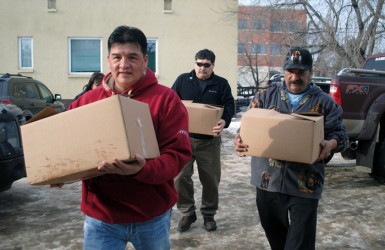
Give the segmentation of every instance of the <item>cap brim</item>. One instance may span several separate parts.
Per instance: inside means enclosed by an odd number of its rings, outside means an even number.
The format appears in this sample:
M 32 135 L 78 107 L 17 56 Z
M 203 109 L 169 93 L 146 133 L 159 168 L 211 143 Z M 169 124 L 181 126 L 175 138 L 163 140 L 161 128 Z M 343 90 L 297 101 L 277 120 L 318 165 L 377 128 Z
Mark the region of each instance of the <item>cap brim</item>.
M 284 70 L 295 69 L 304 70 L 302 71 L 310 70 L 310 66 L 298 64 L 289 64 L 291 65 L 286 65 L 288 66 L 284 67 Z

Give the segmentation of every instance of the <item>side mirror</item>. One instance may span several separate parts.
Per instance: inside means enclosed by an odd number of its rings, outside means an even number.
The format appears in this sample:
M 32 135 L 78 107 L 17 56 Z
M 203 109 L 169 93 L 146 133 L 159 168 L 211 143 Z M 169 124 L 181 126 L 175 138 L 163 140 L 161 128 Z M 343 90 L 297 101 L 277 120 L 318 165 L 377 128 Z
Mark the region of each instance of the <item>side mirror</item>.
M 55 94 L 55 100 L 60 101 L 62 99 L 61 94 Z

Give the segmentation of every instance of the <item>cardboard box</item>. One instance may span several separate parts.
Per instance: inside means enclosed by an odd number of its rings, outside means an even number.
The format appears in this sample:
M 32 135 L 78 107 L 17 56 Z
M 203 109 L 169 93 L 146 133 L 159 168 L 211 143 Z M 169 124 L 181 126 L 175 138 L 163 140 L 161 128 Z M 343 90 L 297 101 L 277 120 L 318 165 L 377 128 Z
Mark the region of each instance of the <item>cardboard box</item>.
M 147 104 L 123 96 L 118 95 L 71 110 L 61 113 L 21 126 L 21 130 L 27 177 L 30 184 L 44 184 L 67 183 L 98 176 L 97 166 L 104 160 L 110 160 L 115 157 L 122 160 L 132 161 L 137 153 L 142 155 L 146 158 L 154 158 L 159 156 L 159 149 L 149 109 Z
M 218 122 L 221 118 L 224 110 L 222 106 L 218 106 L 198 103 L 195 103 L 191 101 L 183 100 L 183 102 L 188 112 L 189 118 L 189 132 L 192 133 L 202 134 L 209 135 L 213 135 L 213 127 L 218 126 Z
M 269 158 L 281 160 L 305 163 L 313 163 L 318 157 L 320 153 L 320 143 L 324 138 L 324 131 L 323 116 L 312 114 L 283 114 L 273 110 L 252 108 L 243 114 L 241 120 L 241 127 L 240 131 L 241 137 L 244 143 L 249 145 L 249 150 L 245 155 Z

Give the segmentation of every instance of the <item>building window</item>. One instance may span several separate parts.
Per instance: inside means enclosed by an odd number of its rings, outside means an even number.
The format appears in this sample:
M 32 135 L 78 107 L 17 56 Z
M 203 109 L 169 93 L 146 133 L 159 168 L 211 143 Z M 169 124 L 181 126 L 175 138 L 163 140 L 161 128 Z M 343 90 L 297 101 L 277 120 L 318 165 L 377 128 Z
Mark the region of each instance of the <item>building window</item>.
M 297 22 L 287 22 L 286 27 L 287 31 L 291 32 L 295 32 L 299 31 L 299 23 Z
M 33 39 L 30 37 L 21 37 L 18 39 L 19 57 L 19 69 L 33 69 Z
M 281 24 L 277 22 L 272 22 L 270 25 L 270 31 L 273 32 L 278 32 L 282 30 L 281 28 Z
M 172 0 L 164 0 L 164 13 L 172 13 Z
M 147 50 L 148 58 L 148 66 L 152 71 L 157 72 L 157 40 L 153 39 L 148 39 L 147 42 L 148 46 Z
M 56 11 L 56 0 L 48 0 L 48 10 L 51 11 Z
M 266 21 L 261 19 L 252 19 L 252 29 L 257 30 L 265 30 L 266 28 Z
M 238 19 L 238 29 L 247 29 L 247 19 Z
M 252 44 L 252 47 L 251 54 L 266 54 L 266 48 L 265 44 Z
M 238 43 L 238 54 L 247 54 L 247 43 Z
M 282 47 L 281 45 L 277 44 L 274 44 L 270 45 L 270 55 L 273 56 L 281 55 Z
M 102 64 L 102 53 L 101 38 L 69 38 L 69 73 L 72 74 L 82 73 L 101 72 Z

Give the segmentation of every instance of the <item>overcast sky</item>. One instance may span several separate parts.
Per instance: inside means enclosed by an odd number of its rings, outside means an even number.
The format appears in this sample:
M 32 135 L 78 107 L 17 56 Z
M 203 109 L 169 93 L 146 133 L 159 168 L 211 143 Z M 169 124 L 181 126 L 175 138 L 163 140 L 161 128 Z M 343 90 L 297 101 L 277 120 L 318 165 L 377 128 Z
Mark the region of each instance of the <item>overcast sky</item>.
M 238 0 L 238 4 L 241 5 L 253 5 L 257 2 L 254 0 Z M 263 1 L 259 1 L 259 4 L 262 5 L 263 5 Z

